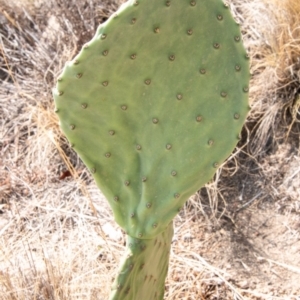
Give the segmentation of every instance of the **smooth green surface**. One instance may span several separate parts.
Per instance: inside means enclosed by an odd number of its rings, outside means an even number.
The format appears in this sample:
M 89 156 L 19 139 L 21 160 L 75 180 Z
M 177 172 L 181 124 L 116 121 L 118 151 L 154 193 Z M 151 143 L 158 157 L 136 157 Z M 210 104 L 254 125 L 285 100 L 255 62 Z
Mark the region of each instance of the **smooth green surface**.
M 127 1 L 105 24 L 100 26 L 95 36 L 71 62 L 67 63 L 59 79 L 54 96 L 61 127 L 74 148 L 91 171 L 97 183 L 112 207 L 116 221 L 132 237 L 148 239 L 154 237 L 164 230 L 190 195 L 211 179 L 217 168 L 229 155 L 234 148 L 248 111 L 249 64 L 241 39 L 240 29 L 233 19 L 228 8 L 220 0 L 199 0 L 195 1 L 179 0 L 164 1 L 158 0 Z
M 168 270 L 168 264 L 173 233 L 173 224 L 171 222 L 164 231 L 154 238 L 149 240 L 127 237 L 127 248 L 116 279 L 113 285 L 111 294 L 109 300 L 131 300 L 135 299 L 140 300 L 162 300 L 164 293 L 164 285 Z

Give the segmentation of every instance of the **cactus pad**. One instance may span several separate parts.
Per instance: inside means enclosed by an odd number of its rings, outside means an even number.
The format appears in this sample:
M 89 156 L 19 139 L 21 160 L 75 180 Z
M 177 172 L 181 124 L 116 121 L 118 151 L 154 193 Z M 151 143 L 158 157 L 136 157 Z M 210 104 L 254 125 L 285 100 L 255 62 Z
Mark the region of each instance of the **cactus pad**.
M 67 63 L 57 83 L 54 96 L 61 127 L 71 144 L 89 169 L 112 208 L 116 221 L 132 239 L 152 239 L 166 231 L 170 223 L 188 198 L 211 179 L 219 165 L 229 156 L 236 144 L 248 111 L 249 58 L 243 46 L 239 25 L 232 18 L 228 5 L 219 0 L 131 0 L 121 6 L 118 11 L 99 27 L 94 37 L 71 62 Z

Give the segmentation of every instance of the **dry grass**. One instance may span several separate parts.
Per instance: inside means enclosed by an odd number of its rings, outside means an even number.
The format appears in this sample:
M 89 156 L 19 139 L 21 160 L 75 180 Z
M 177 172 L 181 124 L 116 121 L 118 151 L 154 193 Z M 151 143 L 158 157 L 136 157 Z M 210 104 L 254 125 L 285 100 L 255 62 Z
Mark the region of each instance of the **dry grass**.
M 70 60 L 91 37 L 99 23 L 104 21 L 123 1 L 111 0 L 99 2 L 89 0 L 81 1 L 45 0 L 10 1 L 0 0 L 0 201 L 0 300 L 83 299 L 106 299 L 119 261 L 124 251 L 124 235 L 114 223 L 110 209 L 88 173 L 59 130 L 51 93 L 55 79 L 66 61 Z M 221 225 L 224 218 L 235 221 L 230 199 L 243 196 L 242 208 L 250 205 L 261 189 L 277 200 L 280 208 L 288 206 L 288 212 L 299 215 L 300 211 L 299 127 L 300 37 L 300 4 L 298 0 L 231 0 L 231 8 L 243 29 L 245 44 L 252 58 L 251 112 L 238 149 L 210 183 L 189 201 L 177 219 L 165 299 L 292 299 L 292 290 L 281 296 L 271 296 L 267 292 L 245 288 L 230 278 L 228 272 L 206 261 L 199 253 L 204 250 L 217 252 L 220 245 L 215 243 L 215 248 L 209 249 L 211 235 L 201 236 Z M 258 187 L 258 191 L 244 186 L 245 180 Z M 278 165 L 285 170 L 280 175 Z

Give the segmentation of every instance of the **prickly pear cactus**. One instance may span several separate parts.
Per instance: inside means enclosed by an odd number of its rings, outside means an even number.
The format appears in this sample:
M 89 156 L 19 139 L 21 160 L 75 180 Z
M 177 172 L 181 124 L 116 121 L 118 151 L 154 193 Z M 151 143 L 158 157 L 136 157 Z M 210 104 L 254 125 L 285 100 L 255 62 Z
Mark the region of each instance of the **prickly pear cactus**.
M 116 222 L 128 233 L 127 254 L 113 288 L 111 299 L 163 299 L 164 282 L 167 271 L 168 258 L 172 236 L 172 220 L 188 198 L 211 178 L 220 164 L 227 158 L 237 143 L 248 109 L 249 59 L 242 44 L 240 28 L 231 15 L 228 5 L 220 0 L 131 0 L 121 6 L 118 11 L 99 27 L 94 37 L 71 62 L 67 63 L 57 83 L 54 93 L 56 108 L 62 130 L 93 175 L 97 184 L 111 205 Z M 155 250 L 154 239 L 165 239 L 160 251 Z M 165 266 L 163 271 L 159 270 L 160 266 Z M 155 272 L 154 265 L 158 268 Z

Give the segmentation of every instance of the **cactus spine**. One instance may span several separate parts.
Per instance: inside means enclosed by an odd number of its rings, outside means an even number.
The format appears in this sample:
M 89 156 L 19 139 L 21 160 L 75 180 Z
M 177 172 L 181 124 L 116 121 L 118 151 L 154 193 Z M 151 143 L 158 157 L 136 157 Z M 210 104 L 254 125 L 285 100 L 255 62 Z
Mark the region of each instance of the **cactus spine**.
M 219 0 L 131 0 L 121 6 L 118 11 L 99 27 L 94 37 L 71 62 L 66 64 L 53 93 L 62 130 L 93 175 L 97 184 L 111 205 L 116 222 L 128 233 L 127 254 L 115 283 L 110 299 L 162 299 L 172 235 L 172 220 L 188 198 L 211 178 L 220 164 L 227 158 L 237 143 L 239 134 L 248 112 L 249 59 L 242 44 L 239 25 L 232 18 L 227 4 Z M 160 240 L 161 248 L 157 250 L 155 240 Z

